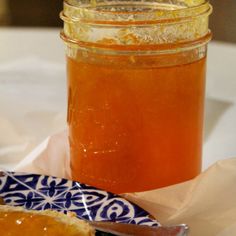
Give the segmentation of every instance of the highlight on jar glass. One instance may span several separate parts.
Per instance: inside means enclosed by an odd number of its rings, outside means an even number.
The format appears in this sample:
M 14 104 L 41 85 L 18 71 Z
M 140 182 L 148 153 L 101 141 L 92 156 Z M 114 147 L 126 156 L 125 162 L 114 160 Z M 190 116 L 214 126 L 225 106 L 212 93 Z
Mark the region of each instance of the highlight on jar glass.
M 66 44 L 68 87 L 68 122 L 72 179 L 109 191 L 117 193 L 145 191 L 162 187 L 188 180 L 198 175 L 201 170 L 201 162 L 206 64 L 207 44 L 211 38 L 211 33 L 208 28 L 209 15 L 213 11 L 211 6 L 206 0 L 115 0 L 64 0 L 64 9 L 60 16 L 64 22 L 64 29 L 60 34 Z

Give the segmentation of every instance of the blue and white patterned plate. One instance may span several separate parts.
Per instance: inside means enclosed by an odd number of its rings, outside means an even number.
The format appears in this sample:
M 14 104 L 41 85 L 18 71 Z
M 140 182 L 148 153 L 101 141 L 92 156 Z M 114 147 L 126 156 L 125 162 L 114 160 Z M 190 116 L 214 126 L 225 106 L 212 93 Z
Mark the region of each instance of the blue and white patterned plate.
M 160 223 L 150 218 L 148 213 L 139 207 L 118 196 L 81 183 L 64 179 L 49 176 L 11 172 L 0 172 L 0 195 L 4 200 L 6 204 L 16 206 L 21 206 L 27 209 L 41 210 L 50 209 L 61 211 L 65 213 L 69 211 L 75 212 L 79 218 L 88 220 L 103 221 L 108 221 L 125 223 L 154 226 L 158 226 Z

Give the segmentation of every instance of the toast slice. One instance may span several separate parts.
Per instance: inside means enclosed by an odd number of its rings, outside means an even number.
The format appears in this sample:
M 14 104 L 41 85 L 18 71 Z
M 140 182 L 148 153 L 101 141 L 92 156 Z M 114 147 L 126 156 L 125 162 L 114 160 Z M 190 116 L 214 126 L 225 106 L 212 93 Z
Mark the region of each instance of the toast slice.
M 86 222 L 77 218 L 74 213 L 69 213 L 66 215 L 62 213 L 56 211 L 50 210 L 39 211 L 33 210 L 26 210 L 21 207 L 16 207 L 4 205 L 0 205 L 0 235 L 3 236 L 45 236 L 95 236 L 95 230 Z

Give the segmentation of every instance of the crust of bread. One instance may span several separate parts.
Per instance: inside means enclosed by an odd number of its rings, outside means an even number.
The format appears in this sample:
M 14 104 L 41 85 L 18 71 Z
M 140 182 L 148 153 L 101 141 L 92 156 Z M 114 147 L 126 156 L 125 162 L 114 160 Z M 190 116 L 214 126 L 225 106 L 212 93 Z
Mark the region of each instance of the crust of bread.
M 78 235 L 85 236 L 93 236 L 95 235 L 95 231 L 92 226 L 91 226 L 86 222 L 77 218 L 75 213 L 71 212 L 69 212 L 66 214 L 52 210 L 39 210 L 41 211 L 33 210 L 27 210 L 21 207 L 17 207 L 5 205 L 0 205 L 0 211 L 3 212 L 7 212 L 11 211 L 18 212 L 24 212 L 39 215 L 43 215 L 51 217 L 58 221 L 71 226 L 78 231 Z

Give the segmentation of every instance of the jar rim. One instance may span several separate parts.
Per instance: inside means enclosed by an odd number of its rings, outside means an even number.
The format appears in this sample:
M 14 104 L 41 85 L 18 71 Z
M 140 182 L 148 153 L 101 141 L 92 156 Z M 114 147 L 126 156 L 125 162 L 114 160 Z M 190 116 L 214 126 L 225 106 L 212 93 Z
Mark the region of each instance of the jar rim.
M 84 0 L 64 0 L 64 10 L 60 14 L 61 19 L 65 22 L 70 23 L 75 23 L 80 22 L 93 25 L 110 25 L 115 26 L 124 25 L 128 26 L 133 25 L 162 24 L 170 23 L 181 21 L 188 21 L 200 16 L 205 15 L 207 16 L 211 14 L 212 8 L 208 0 L 175 0 L 176 3 L 181 3 L 183 5 L 174 4 L 166 4 L 164 0 L 156 1 L 149 1 L 131 0 L 125 1 L 121 0 L 117 1 L 97 0 L 86 0 L 82 2 Z M 184 5 L 183 4 L 188 2 L 196 2 L 189 5 Z M 136 8 L 136 10 L 131 11 L 132 6 Z M 200 4 L 196 4 L 197 1 Z
M 212 10 L 211 6 L 207 0 L 64 0 L 64 7 L 63 11 L 60 15 L 64 22 L 64 29 L 61 35 L 66 42 L 76 43 L 86 45 L 94 45 L 94 47 L 101 45 L 106 48 L 115 47 L 126 47 L 135 46 L 144 47 L 144 45 L 169 45 L 173 50 L 173 45 L 178 44 L 179 47 L 181 44 L 188 45 L 202 39 L 209 34 L 208 24 L 209 16 Z M 157 9 L 154 7 L 156 2 L 161 3 L 174 2 L 200 2 L 205 3 L 185 8 L 187 7 L 176 10 L 168 10 L 161 8 Z M 90 1 L 98 1 L 102 9 L 108 7 L 110 11 L 100 11 L 98 5 L 94 7 L 86 5 Z M 68 1 L 81 2 L 81 5 L 68 5 Z M 134 14 L 130 11 L 133 6 L 140 13 Z M 118 4 L 115 11 L 112 10 L 113 3 Z M 146 1 L 151 7 L 146 9 Z M 136 2 L 138 2 L 143 5 L 137 7 Z M 123 3 L 132 3 L 130 6 Z M 121 2 L 124 8 L 120 6 Z M 145 10 L 143 14 L 141 10 Z

